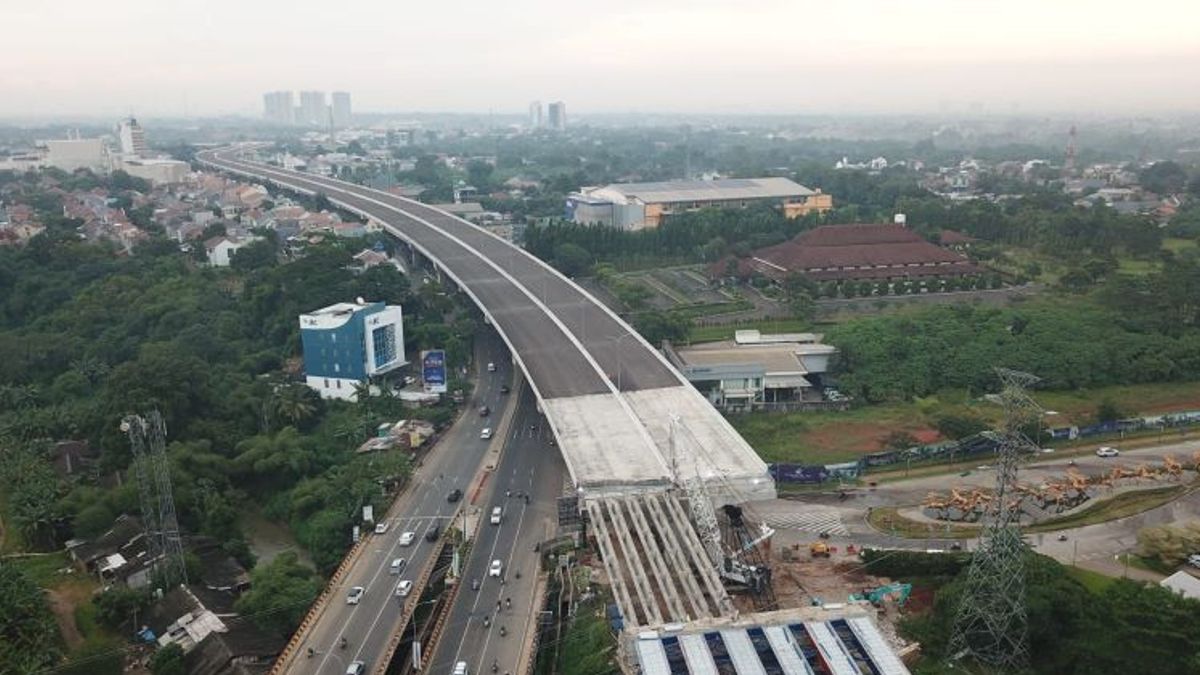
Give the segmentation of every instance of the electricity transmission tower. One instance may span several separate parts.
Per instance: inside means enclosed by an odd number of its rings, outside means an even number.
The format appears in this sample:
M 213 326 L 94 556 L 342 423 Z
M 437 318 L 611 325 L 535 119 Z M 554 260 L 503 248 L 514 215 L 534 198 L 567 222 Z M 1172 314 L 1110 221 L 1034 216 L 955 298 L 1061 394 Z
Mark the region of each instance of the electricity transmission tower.
M 1020 494 L 1017 490 L 1017 465 L 1022 453 L 1034 447 L 1022 430 L 1042 412 L 1026 390 L 1039 380 L 1028 373 L 997 368 L 996 373 L 1002 384 L 999 400 L 1004 411 L 994 493 L 986 514 L 979 544 L 972 557 L 951 640 L 951 656 L 955 659 L 969 656 L 978 663 L 1004 670 L 1016 670 L 1026 665 L 1029 657 L 1024 566 L 1025 546 L 1019 530 Z
M 128 434 L 132 450 L 147 545 L 147 553 L 160 582 L 166 587 L 187 582 L 181 539 L 175 511 L 168 463 L 165 449 L 166 425 L 156 409 L 146 416 L 128 415 L 122 421 L 120 429 Z

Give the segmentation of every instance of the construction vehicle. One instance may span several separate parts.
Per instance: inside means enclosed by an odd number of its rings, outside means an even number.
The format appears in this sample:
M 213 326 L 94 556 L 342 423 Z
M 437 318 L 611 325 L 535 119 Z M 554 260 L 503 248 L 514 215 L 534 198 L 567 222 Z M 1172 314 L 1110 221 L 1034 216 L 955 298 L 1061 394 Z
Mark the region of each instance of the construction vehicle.
M 859 594 L 854 594 L 849 597 L 850 602 L 866 600 L 873 605 L 878 606 L 888 599 L 893 599 L 897 606 L 903 606 L 911 594 L 912 584 L 897 582 L 878 587 L 874 589 L 865 590 Z
M 824 541 L 819 540 L 811 543 L 809 548 L 811 557 L 814 558 L 822 557 L 829 558 L 831 554 L 828 544 Z

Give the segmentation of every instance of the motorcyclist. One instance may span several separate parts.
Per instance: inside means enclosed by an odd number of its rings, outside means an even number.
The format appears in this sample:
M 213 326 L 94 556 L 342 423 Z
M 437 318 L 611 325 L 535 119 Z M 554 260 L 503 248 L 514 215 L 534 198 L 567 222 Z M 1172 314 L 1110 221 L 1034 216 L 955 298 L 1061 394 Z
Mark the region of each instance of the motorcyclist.
M 345 649 L 347 645 L 347 641 L 345 637 L 344 636 L 340 638 L 339 645 L 340 648 Z

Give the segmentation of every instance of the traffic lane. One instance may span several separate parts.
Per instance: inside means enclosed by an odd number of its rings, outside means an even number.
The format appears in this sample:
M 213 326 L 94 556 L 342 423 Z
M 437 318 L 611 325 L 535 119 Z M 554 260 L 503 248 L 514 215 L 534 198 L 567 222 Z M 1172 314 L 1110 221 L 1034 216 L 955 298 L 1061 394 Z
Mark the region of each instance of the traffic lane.
M 490 669 L 491 658 L 503 662 L 507 671 L 515 668 L 520 642 L 527 622 L 523 620 L 531 600 L 536 569 L 536 553 L 532 550 L 538 536 L 529 525 L 530 505 L 517 495 L 531 492 L 535 471 L 542 466 L 555 464 L 537 461 L 543 458 L 537 453 L 548 450 L 555 459 L 558 453 L 548 444 L 549 432 L 537 413 L 530 396 L 510 434 L 502 466 L 498 467 L 497 478 L 488 508 L 500 504 L 505 510 L 501 526 L 483 525 L 464 576 L 469 589 L 472 578 L 480 580 L 480 587 L 468 601 L 459 600 L 451 610 L 446 636 L 457 635 L 458 640 L 443 640 L 432 662 L 434 671 L 451 670 L 457 661 L 466 661 L 469 667 L 477 670 Z M 488 575 L 492 560 L 503 561 L 503 583 Z M 506 626 L 506 636 L 499 635 L 500 626 Z M 505 601 L 509 598 L 516 599 L 510 609 Z M 514 571 L 519 569 L 522 577 L 518 579 Z M 483 625 L 485 615 L 491 625 Z
M 406 512 L 411 515 L 389 518 L 400 523 L 391 525 L 387 534 L 369 536 L 392 541 L 392 546 L 376 548 L 370 555 L 376 563 L 368 564 L 361 560 L 346 576 L 346 581 L 340 585 L 341 597 L 335 595 L 329 602 L 342 604 L 327 608 L 307 644 L 323 652 L 324 658 L 316 663 L 318 673 L 330 671 L 329 663 L 340 659 L 330 653 L 340 642 L 340 637 L 366 636 L 355 658 L 370 662 L 378 659 L 390 636 L 390 631 L 375 630 L 382 621 L 398 619 L 401 608 L 398 601 L 391 607 L 395 587 L 389 568 L 393 557 L 405 557 L 400 551 L 412 548 L 404 578 L 425 566 L 434 548 L 423 541 L 424 533 L 435 523 L 444 526 L 458 506 L 445 500 L 451 489 L 463 489 L 482 460 L 489 443 L 478 439 L 478 423 L 453 425 L 439 448 L 465 447 L 465 452 L 434 452 L 426 468 L 430 478 L 414 485 L 423 487 L 404 494 L 390 513 Z M 497 365 L 497 372 L 482 373 L 477 391 L 484 404 L 501 408 L 507 396 L 500 393 L 500 386 L 511 379 L 511 370 L 505 363 L 503 345 L 493 338 L 488 339 L 482 356 Z M 344 595 L 355 586 L 363 586 L 366 590 L 358 606 L 345 604 Z M 399 540 L 403 532 L 412 530 L 417 534 L 411 547 L 399 547 Z M 306 672 L 310 666 L 306 661 L 297 668 Z M 375 618 L 364 626 L 371 615 Z
M 553 398 L 609 392 L 608 385 L 563 329 L 518 286 L 473 252 L 446 236 L 406 214 L 373 203 L 380 195 L 362 195 L 341 185 L 332 185 L 256 167 L 241 165 L 244 170 L 260 172 L 304 189 L 324 189 L 328 194 L 389 225 L 389 229 L 402 238 L 414 240 L 444 267 L 451 270 L 488 310 L 495 322 L 521 354 L 523 363 L 544 397 Z M 562 286 L 561 279 L 554 282 Z
M 536 442 L 525 444 L 525 457 L 510 482 L 515 491 L 531 495 L 529 505 L 518 499 L 522 506 L 516 535 L 508 544 L 506 583 L 502 588 L 504 600 L 494 623 L 507 627 L 506 636 L 500 636 L 495 624 L 483 644 L 477 662 L 480 669 L 496 664 L 499 672 L 517 672 L 527 630 L 535 629 L 536 622 L 529 619 L 541 609 L 533 606 L 534 596 L 540 554 L 534 550 L 535 545 L 552 534 L 548 529 L 554 518 L 555 500 L 562 484 L 563 462 L 551 460 L 558 454 L 540 437 L 540 433 L 532 435 Z
M 616 342 L 633 331 L 630 327 L 621 323 L 596 302 L 592 301 L 573 285 L 566 282 L 544 263 L 521 249 L 473 225 L 432 208 L 385 193 L 379 200 L 407 211 L 449 232 L 503 268 L 543 302 L 553 309 L 560 319 L 581 342 L 606 373 L 613 373 L 618 365 Z M 627 385 L 623 378 L 622 389 L 634 390 L 675 386 L 681 383 L 673 370 L 637 340 L 629 340 L 630 344 L 620 344 L 626 351 L 622 356 L 631 366 Z

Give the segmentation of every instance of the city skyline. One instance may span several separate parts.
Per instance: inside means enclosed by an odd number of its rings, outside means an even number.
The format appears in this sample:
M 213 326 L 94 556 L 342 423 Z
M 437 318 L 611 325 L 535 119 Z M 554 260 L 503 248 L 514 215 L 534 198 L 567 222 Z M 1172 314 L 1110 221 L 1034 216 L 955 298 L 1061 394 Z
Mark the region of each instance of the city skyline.
M 516 8 L 480 4 L 468 10 L 469 24 L 445 7 L 406 8 L 361 0 L 333 7 L 317 2 L 240 4 L 219 0 L 200 6 L 162 6 L 142 0 L 99 4 L 70 2 L 67 11 L 31 6 L 6 11 L 13 56 L 0 65 L 0 117 L 91 115 L 261 115 L 262 93 L 276 89 L 354 92 L 358 112 L 522 112 L 534 98 L 569 101 L 578 114 L 634 112 L 754 114 L 919 112 L 977 109 L 989 112 L 1086 110 L 1108 112 L 1200 110 L 1200 72 L 1179 66 L 1200 59 L 1200 46 L 1193 34 L 1200 6 L 1168 0 L 1152 0 L 1131 13 L 1125 5 L 1068 1 L 1046 6 L 1031 1 L 964 3 L 934 0 L 898 5 L 861 0 L 837 6 L 757 0 L 749 3 L 614 0 L 600 17 L 591 11 L 534 0 L 518 0 Z M 296 50 L 296 37 L 321 39 L 322 49 Z M 123 34 L 120 50 L 107 43 L 113 33 Z M 242 18 L 233 25 L 220 20 L 229 12 Z M 394 39 L 402 18 L 405 40 Z M 800 29 L 815 21 L 823 30 Z M 461 46 L 444 51 L 448 40 Z

